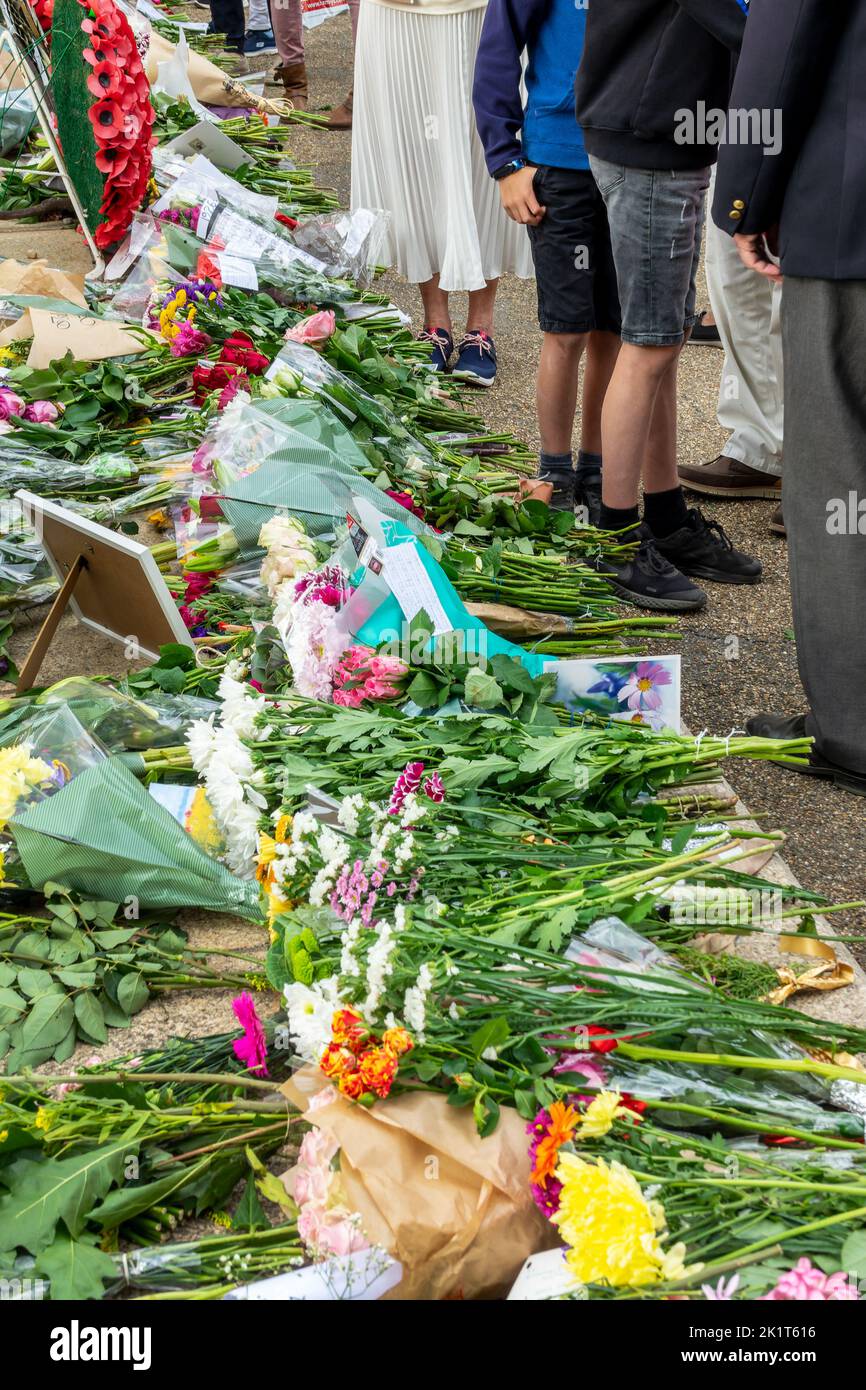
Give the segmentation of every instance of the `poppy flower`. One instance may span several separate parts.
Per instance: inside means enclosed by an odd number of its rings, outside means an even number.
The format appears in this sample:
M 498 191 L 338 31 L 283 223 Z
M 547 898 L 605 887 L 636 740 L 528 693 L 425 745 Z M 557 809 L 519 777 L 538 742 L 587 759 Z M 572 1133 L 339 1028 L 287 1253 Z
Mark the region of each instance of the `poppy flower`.
M 88 112 L 89 117 L 94 129 L 94 133 L 98 142 L 104 143 L 117 137 L 123 129 L 123 113 L 117 103 L 111 99 L 96 102 Z
M 99 99 L 105 99 L 118 95 L 123 85 L 123 76 L 115 64 L 108 62 L 103 62 L 96 65 L 92 70 L 86 81 L 86 85 L 89 91 Z
M 94 43 L 93 47 L 85 48 L 82 55 L 85 61 L 93 67 L 106 62 L 119 66 L 117 51 L 113 45 Z
M 114 146 L 108 146 L 98 151 L 95 158 L 96 167 L 102 173 L 115 176 L 124 170 L 129 161 L 130 155 L 128 151 L 122 148 Z

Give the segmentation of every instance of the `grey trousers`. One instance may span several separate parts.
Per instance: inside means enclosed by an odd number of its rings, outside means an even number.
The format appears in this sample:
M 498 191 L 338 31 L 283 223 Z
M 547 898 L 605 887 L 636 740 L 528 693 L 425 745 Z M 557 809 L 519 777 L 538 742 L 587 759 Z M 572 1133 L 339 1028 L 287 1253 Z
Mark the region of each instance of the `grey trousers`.
M 812 711 L 807 725 L 824 757 L 851 770 L 866 774 L 866 281 L 835 281 L 786 278 L 782 307 L 785 384 L 785 466 L 783 474 L 783 509 L 788 534 L 790 573 L 800 676 Z

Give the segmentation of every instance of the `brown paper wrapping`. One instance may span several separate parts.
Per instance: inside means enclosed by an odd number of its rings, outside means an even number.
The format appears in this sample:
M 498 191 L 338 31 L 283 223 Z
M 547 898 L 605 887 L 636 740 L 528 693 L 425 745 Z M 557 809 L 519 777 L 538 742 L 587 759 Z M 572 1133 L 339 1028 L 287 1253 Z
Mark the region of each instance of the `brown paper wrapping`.
M 487 1139 L 479 1138 L 470 1109 L 451 1108 L 442 1095 L 417 1092 L 390 1099 L 369 1110 L 340 1098 L 309 1115 L 310 1122 L 330 1131 L 341 1147 L 340 1169 L 347 1205 L 360 1214 L 365 1235 L 403 1264 L 402 1283 L 387 1297 L 402 1300 L 424 1300 L 497 1298 L 506 1293 L 527 1257 L 558 1244 L 555 1230 L 534 1206 L 529 1187 L 528 1143 L 524 1123 L 515 1111 L 503 1110 L 498 1129 Z M 304 1112 L 313 1096 L 330 1084 L 316 1068 L 304 1067 L 281 1089 Z
M 194 94 L 200 103 L 223 107 L 276 110 L 280 103 L 269 102 L 249 92 L 244 86 L 194 50 L 189 50 L 188 77 Z M 145 62 L 145 68 L 148 79 L 152 84 L 156 81 L 158 64 L 171 58 L 176 46 L 153 29 Z
M 470 614 L 480 619 L 492 631 L 503 638 L 514 641 L 560 635 L 566 637 L 574 632 L 573 624 L 567 618 L 557 615 L 541 614 L 506 605 L 491 603 L 467 603 L 466 607 Z
M 81 307 L 87 307 L 83 292 L 84 280 L 80 275 L 51 268 L 46 260 L 42 259 L 21 263 L 12 258 L 0 262 L 0 298 L 10 295 L 30 295 L 66 300 Z

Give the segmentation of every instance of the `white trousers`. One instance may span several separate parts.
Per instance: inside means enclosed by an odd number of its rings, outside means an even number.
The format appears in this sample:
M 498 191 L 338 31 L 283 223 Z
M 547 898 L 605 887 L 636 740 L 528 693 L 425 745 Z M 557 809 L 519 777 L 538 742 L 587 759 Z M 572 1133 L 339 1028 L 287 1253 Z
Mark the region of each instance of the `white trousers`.
M 719 424 L 731 433 L 723 454 L 773 476 L 781 476 L 784 428 L 782 339 L 780 314 L 783 289 L 743 265 L 732 238 L 707 219 L 706 269 L 710 302 L 725 352 L 718 411 Z

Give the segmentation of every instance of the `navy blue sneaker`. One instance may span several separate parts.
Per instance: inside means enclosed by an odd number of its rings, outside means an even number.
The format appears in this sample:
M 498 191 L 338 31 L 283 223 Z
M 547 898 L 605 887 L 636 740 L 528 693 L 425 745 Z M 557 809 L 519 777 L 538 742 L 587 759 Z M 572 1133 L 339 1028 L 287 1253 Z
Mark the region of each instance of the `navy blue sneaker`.
M 497 370 L 497 360 L 494 340 L 487 334 L 480 331 L 468 330 L 458 348 L 458 360 L 453 372 L 453 376 L 469 385 L 485 388 L 492 386 L 496 380 Z
M 430 343 L 432 349 L 430 361 L 435 372 L 444 373 L 449 370 L 449 364 L 454 352 L 454 343 L 452 334 L 447 330 L 440 328 L 425 328 L 418 336 L 418 341 Z
M 277 52 L 277 48 L 272 30 L 249 30 L 246 35 L 243 50 L 245 54 L 264 54 Z

